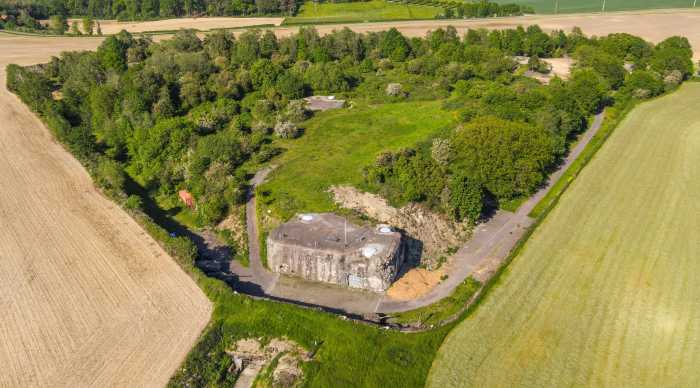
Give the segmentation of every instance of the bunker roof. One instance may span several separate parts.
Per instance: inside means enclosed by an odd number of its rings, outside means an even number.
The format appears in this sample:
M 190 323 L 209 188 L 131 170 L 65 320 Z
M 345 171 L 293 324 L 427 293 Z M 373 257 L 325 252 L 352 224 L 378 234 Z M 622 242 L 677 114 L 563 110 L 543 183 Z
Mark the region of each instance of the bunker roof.
M 399 245 L 401 234 L 386 225 L 379 225 L 375 227 L 361 227 L 349 222 L 343 217 L 330 213 L 309 213 L 307 214 L 300 214 L 271 232 L 270 237 L 273 241 L 316 249 L 330 250 L 342 252 L 359 249 L 362 255 L 367 258 L 386 253 L 387 249 L 393 250 Z

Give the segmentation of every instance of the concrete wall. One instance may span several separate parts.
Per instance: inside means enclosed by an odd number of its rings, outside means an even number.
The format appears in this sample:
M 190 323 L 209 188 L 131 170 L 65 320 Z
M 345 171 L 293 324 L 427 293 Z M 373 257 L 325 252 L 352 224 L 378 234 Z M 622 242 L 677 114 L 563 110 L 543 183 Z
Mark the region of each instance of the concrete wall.
M 347 287 L 351 286 L 377 292 L 383 292 L 389 287 L 395 278 L 403 261 L 403 251 L 400 243 L 387 251 L 387 255 L 368 258 L 363 257 L 359 250 L 355 251 L 345 252 L 334 250 L 310 248 L 273 240 L 268 238 L 267 245 L 268 264 L 271 270 L 281 273 L 301 277 L 308 280 L 326 282 Z

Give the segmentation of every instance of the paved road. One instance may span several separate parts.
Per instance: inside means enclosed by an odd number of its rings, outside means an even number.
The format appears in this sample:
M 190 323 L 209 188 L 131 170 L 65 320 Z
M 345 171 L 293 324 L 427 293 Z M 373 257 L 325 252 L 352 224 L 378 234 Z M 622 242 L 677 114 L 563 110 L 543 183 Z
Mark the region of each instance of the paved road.
M 232 263 L 231 269 L 239 278 L 241 283 L 237 287 L 245 292 L 306 304 L 324 307 L 355 314 L 388 313 L 406 311 L 430 305 L 452 294 L 456 287 L 471 275 L 482 281 L 486 280 L 508 255 L 527 229 L 534 221 L 528 215 L 579 155 L 597 132 L 602 124 L 604 113 L 596 115 L 590 128 L 586 131 L 558 169 L 551 175 L 547 184 L 520 206 L 516 212 L 499 211 L 492 218 L 476 227 L 472 237 L 453 257 L 448 271 L 449 277 L 438 285 L 429 293 L 417 299 L 406 301 L 398 301 L 382 295 L 343 288 L 279 276 L 268 271 L 262 264 L 257 230 L 256 207 L 254 188 L 263 182 L 272 169 L 267 169 L 259 171 L 252 180 L 247 205 L 247 229 L 249 238 L 250 268 L 244 268 L 236 262 Z

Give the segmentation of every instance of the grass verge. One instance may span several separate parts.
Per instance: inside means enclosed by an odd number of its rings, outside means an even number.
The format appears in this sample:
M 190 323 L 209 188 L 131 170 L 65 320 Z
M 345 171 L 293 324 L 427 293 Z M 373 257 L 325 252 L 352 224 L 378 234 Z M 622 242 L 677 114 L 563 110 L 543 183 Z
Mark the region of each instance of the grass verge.
M 465 304 L 470 300 L 481 287 L 481 283 L 469 276 L 459 285 L 450 296 L 428 306 L 410 311 L 392 314 L 392 321 L 404 325 L 424 328 L 438 326 L 443 322 L 453 317 L 463 309 Z

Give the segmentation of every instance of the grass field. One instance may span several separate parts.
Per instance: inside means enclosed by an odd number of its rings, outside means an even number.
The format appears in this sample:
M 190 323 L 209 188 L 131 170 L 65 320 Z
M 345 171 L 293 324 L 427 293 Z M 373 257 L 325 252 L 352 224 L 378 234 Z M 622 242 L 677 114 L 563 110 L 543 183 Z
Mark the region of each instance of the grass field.
M 641 10 L 646 9 L 677 8 L 693 7 L 693 0 L 606 0 L 605 11 Z M 603 2 L 602 0 L 559 0 L 558 11 L 560 13 L 596 12 L 601 11 Z M 536 13 L 555 13 L 556 8 L 555 4 L 557 0 L 494 0 L 499 3 L 513 3 L 531 6 L 534 8 Z
M 259 202 L 268 203 L 273 199 L 271 206 L 276 215 L 285 219 L 300 211 L 329 211 L 335 208 L 326 189 L 337 184 L 363 185 L 362 169 L 373 162 L 378 154 L 385 150 L 397 150 L 404 147 L 410 147 L 454 123 L 452 113 L 442 110 L 440 101 L 423 101 L 386 104 L 323 112 L 305 123 L 305 134 L 299 139 L 280 142 L 280 146 L 288 149 L 276 163 L 281 166 L 269 177 L 269 182 L 260 187 L 260 192 L 266 193 Z
M 700 83 L 690 83 L 674 94 L 641 105 L 631 112 L 563 196 L 557 206 L 534 233 L 482 305 L 450 334 L 441 348 L 430 373 L 428 386 L 699 386 L 700 378 L 696 368 L 700 361 L 700 280 L 696 275 L 700 271 L 699 208 L 697 199 L 700 195 L 700 118 L 694 105 L 700 96 Z
M 337 23 L 342 22 L 353 22 L 376 21 L 422 19 L 431 19 L 443 12 L 442 8 L 432 6 L 418 5 L 404 5 L 395 3 L 391 3 L 381 0 L 366 1 L 368 2 L 324 3 L 305 2 L 301 8 L 297 16 L 285 19 L 285 24 Z

